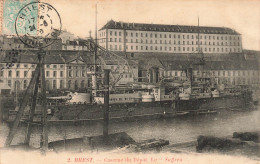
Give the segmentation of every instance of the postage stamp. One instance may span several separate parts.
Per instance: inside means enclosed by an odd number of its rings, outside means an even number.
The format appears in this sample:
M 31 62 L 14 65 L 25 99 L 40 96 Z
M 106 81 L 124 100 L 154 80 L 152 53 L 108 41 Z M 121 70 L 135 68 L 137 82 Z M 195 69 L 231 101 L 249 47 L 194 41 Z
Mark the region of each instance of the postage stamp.
M 15 29 L 15 21 L 18 13 L 21 8 L 27 4 L 32 2 L 35 0 L 1 0 L 3 4 L 2 14 L 2 34 L 9 35 L 14 35 L 16 34 Z M 37 15 L 38 13 L 38 11 L 34 11 L 33 13 L 30 14 Z

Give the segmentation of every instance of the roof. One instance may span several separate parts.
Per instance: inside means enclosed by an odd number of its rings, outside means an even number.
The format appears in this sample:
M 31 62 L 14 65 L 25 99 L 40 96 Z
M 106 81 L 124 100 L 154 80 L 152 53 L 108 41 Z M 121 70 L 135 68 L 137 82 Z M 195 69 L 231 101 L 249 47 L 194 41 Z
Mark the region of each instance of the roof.
M 151 58 L 155 58 L 171 60 L 171 61 L 178 60 L 182 60 L 193 61 L 198 59 L 202 57 L 202 54 L 194 53 L 175 53 L 157 52 L 130 52 L 116 51 L 118 52 L 113 52 L 121 56 L 128 56 L 129 59 L 136 60 L 140 60 L 147 59 L 147 57 Z M 226 61 L 237 60 L 235 61 L 241 60 L 245 60 L 244 54 L 242 53 L 231 53 L 227 54 L 217 53 L 203 53 L 204 59 L 207 61 Z
M 224 27 L 217 27 L 197 26 L 177 25 L 154 24 L 134 23 L 132 23 L 118 22 L 111 20 L 108 22 L 99 30 L 108 29 L 123 29 L 127 30 L 146 31 L 151 31 L 166 32 L 170 32 L 189 33 L 194 33 L 213 34 L 223 34 L 236 35 L 240 35 L 239 33 L 234 30 L 230 28 Z
M 129 53 L 119 52 L 114 52 L 120 55 L 125 55 L 129 56 L 129 59 L 136 60 L 140 61 L 139 62 L 139 68 L 144 70 L 153 66 L 156 67 L 160 67 L 162 65 L 166 70 L 181 70 L 187 68 L 191 66 L 195 69 L 198 69 L 199 65 L 198 65 L 201 61 L 202 54 L 190 53 L 183 54 L 183 53 L 178 54 L 176 53 L 172 53 L 144 52 L 132 53 L 134 52 Z M 259 62 L 256 60 L 247 60 L 244 53 L 232 53 L 228 54 L 203 54 L 205 62 L 204 69 L 209 70 L 259 70 L 260 66 L 259 67 Z M 161 65 L 158 65 L 159 62 Z M 146 59 L 149 58 L 149 60 Z
M 83 60 L 86 64 L 91 65 L 94 63 L 93 53 L 89 51 L 80 51 L 60 50 L 48 50 L 50 51 L 46 51 L 45 62 L 45 64 L 62 64 L 69 63 L 75 60 Z M 39 51 L 33 50 L 27 51 L 21 50 L 23 51 L 18 51 L 18 55 L 15 57 L 19 63 L 27 63 L 36 64 L 38 63 L 37 52 Z M 11 50 L 8 50 L 4 51 L 0 51 L 0 63 L 12 63 L 12 56 L 10 59 L 10 55 L 12 55 L 12 51 Z M 119 64 L 116 58 L 111 58 L 110 59 L 108 55 L 102 55 L 102 57 L 106 63 L 106 64 L 111 65 Z M 97 63 L 100 63 L 99 57 L 101 52 L 98 51 L 97 58 Z M 129 65 L 133 65 L 137 63 L 130 60 L 128 62 Z
M 259 70 L 258 64 L 257 62 L 247 61 L 206 61 L 204 67 L 205 70 Z M 167 70 L 181 70 L 190 67 L 191 65 L 193 69 L 199 69 L 199 65 L 197 65 L 190 61 L 168 61 L 162 60 L 161 62 L 165 65 Z

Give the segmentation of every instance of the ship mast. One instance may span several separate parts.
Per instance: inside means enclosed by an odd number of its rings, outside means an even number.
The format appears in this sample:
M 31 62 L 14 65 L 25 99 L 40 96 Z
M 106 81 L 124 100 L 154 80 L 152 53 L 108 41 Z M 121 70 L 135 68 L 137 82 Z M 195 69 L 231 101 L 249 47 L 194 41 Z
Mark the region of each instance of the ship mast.
M 199 22 L 199 16 L 198 18 L 198 53 L 201 54 L 201 58 L 199 64 L 199 70 L 201 70 L 201 76 L 203 83 L 202 87 L 203 85 L 203 88 L 202 89 L 204 93 L 205 87 L 204 89 L 205 85 L 204 87 L 205 83 L 204 70 L 204 55 L 200 47 L 200 32 L 199 27 L 200 29 Z
M 93 58 L 94 62 L 93 68 L 94 70 L 93 69 L 92 80 L 92 96 L 96 96 L 97 85 L 96 74 L 96 64 L 97 48 L 97 4 L 96 4 L 95 19 L 95 41 L 94 54 Z

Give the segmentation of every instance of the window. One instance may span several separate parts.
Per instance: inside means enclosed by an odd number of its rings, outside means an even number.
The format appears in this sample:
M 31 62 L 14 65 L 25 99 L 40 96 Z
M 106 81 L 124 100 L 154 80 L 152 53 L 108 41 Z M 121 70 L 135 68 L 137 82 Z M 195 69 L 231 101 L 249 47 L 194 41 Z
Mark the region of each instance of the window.
M 8 80 L 8 85 L 10 88 L 12 84 L 11 80 Z
M 57 88 L 57 84 L 56 80 L 53 80 L 53 89 L 56 89 Z
M 27 87 L 27 80 L 24 80 L 24 83 L 23 88 L 26 89 Z
M 64 88 L 63 87 L 63 80 L 60 80 L 60 89 Z
M 71 69 L 68 73 L 69 77 L 72 77 L 72 72 Z
M 65 65 L 60 65 L 60 68 L 63 68 L 64 66 Z
M 4 73 L 2 70 L 0 73 L 0 77 L 3 77 Z
M 112 36 L 112 31 L 110 31 L 110 36 Z
M 53 77 L 56 77 L 57 76 L 57 72 L 55 71 L 53 71 Z
M 119 38 L 119 42 L 121 42 L 121 38 Z
M 63 77 L 63 71 L 60 71 L 60 77 Z
M 57 65 L 53 65 L 53 68 L 57 68 Z
M 16 77 L 20 77 L 20 71 L 16 71 Z
M 8 72 L 8 77 L 12 77 L 12 71 L 10 69 Z
M 115 30 L 115 36 L 117 36 L 117 32 Z
M 24 68 L 28 68 L 28 65 L 26 64 L 24 64 Z
M 136 33 L 136 37 L 138 37 L 138 33 Z
M 69 80 L 68 83 L 68 87 L 70 90 L 71 86 L 71 80 Z

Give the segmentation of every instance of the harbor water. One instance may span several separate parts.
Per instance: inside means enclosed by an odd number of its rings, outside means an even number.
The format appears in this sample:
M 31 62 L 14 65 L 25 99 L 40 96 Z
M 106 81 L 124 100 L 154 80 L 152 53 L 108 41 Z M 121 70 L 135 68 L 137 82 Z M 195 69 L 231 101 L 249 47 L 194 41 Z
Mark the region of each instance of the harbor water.
M 260 119 L 260 106 L 258 109 L 252 110 L 235 110 L 225 109 L 219 110 L 217 114 L 200 115 L 186 116 L 182 116 L 174 118 L 135 121 L 129 122 L 114 122 L 109 124 L 109 133 L 121 132 L 125 132 L 133 138 L 134 140 L 139 141 L 152 138 L 169 140 L 171 144 L 193 141 L 196 140 L 199 135 L 210 135 L 219 137 L 224 136 L 231 135 L 235 132 L 260 131 L 259 121 Z M 62 124 L 49 126 L 49 142 L 58 140 L 83 137 L 84 136 L 90 136 L 101 135 L 103 131 L 103 126 L 102 122 L 94 122 L 92 123 L 85 123 L 74 125 L 66 125 Z M 34 125 L 32 133 L 30 145 L 34 147 L 40 147 L 40 142 L 41 126 L 37 125 Z M 25 125 L 21 124 L 11 145 L 22 143 L 24 142 L 26 127 Z M 0 126 L 0 145 L 3 146 L 10 127 L 5 123 Z

